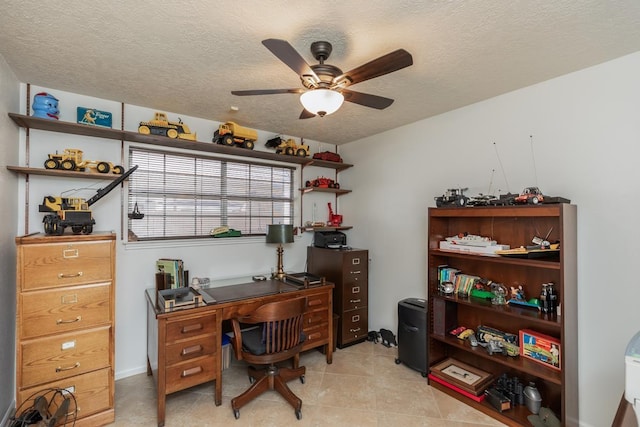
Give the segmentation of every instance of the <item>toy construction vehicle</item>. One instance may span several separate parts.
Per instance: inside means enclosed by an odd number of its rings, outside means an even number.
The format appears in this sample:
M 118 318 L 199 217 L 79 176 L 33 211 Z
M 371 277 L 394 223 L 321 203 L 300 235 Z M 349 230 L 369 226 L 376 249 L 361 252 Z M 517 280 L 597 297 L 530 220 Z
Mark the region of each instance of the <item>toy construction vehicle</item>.
M 121 183 L 132 173 L 139 167 L 136 165 L 120 176 L 103 189 L 99 189 L 95 195 L 88 200 L 81 198 L 74 198 L 58 196 L 45 196 L 41 205 L 39 205 L 39 212 L 49 212 L 43 219 L 45 233 L 49 235 L 62 235 L 66 227 L 71 227 L 73 234 L 91 234 L 95 223 L 90 206 L 99 200 Z
M 78 149 L 65 149 L 61 155 L 57 153 L 48 155 L 48 159 L 44 163 L 45 169 L 59 169 L 69 171 L 84 171 L 87 169 L 101 173 L 107 173 L 111 172 L 115 174 L 122 174 L 124 170 L 123 166 L 115 165 L 112 162 L 88 160 L 83 160 L 83 151 Z
M 253 149 L 257 138 L 257 133 L 255 130 L 241 126 L 233 122 L 227 122 L 223 124 L 220 124 L 218 129 L 214 133 L 212 142 L 219 144 L 230 146 L 235 145 L 244 148 Z
M 318 177 L 318 178 L 311 180 L 306 181 L 305 186 L 307 187 L 326 188 L 330 188 L 339 189 L 340 187 L 339 183 L 332 179 L 325 177 Z
M 178 122 L 168 121 L 166 113 L 156 112 L 153 120 L 146 122 L 140 122 L 138 132 L 141 134 L 150 135 L 148 134 L 166 136 L 170 138 L 177 138 L 194 141 L 196 140 L 196 134 L 191 132 L 188 126 L 179 119 Z
M 292 156 L 307 157 L 309 154 L 309 146 L 302 144 L 297 144 L 294 139 L 284 139 L 278 136 L 271 139 L 266 142 L 265 146 L 269 148 L 276 148 L 276 154 L 283 154 Z

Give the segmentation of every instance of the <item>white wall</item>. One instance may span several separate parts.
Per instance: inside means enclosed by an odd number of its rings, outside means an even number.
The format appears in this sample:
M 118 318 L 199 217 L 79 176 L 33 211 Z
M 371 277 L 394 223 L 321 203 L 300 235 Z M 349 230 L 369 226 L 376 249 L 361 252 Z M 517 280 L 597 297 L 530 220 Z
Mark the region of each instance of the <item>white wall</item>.
M 340 153 L 356 166 L 341 174 L 341 184 L 356 191 L 340 199 L 341 210 L 347 221 L 357 226 L 350 232 L 350 245 L 369 248 L 371 257 L 369 311 L 370 329 L 397 328 L 396 302 L 406 297 L 424 297 L 426 293 L 426 210 L 447 188 L 468 187 L 467 195 L 487 192 L 492 169 L 496 171 L 492 188 L 518 192 L 525 186 L 538 185 L 545 194 L 567 197 L 578 206 L 578 246 L 580 419 L 583 426 L 610 426 L 624 388 L 624 352 L 629 339 L 640 329 L 639 288 L 634 276 L 639 253 L 640 228 L 636 227 L 640 204 L 636 186 L 640 183 L 638 164 L 640 154 L 640 52 L 631 55 L 343 146 Z
M 154 286 L 155 260 L 166 257 L 183 259 L 191 277 L 209 277 L 215 286 L 226 284 L 225 279 L 261 274 L 269 275 L 276 267 L 276 247 L 265 243 L 264 238 L 223 239 L 211 239 L 165 243 L 126 243 L 122 238 L 122 226 L 126 227 L 126 211 L 120 208 L 126 205 L 126 192 L 117 188 L 91 207 L 97 223 L 93 230 L 113 230 L 117 233 L 116 322 L 116 379 L 146 371 L 146 322 L 144 290 Z M 29 158 L 25 157 L 25 135 L 21 130 L 20 165 L 41 168 L 48 153 L 60 152 L 65 148 L 78 148 L 83 150 L 85 159 L 104 160 L 130 167 L 127 163 L 129 143 L 112 140 L 36 130 L 30 130 Z M 38 206 L 46 195 L 60 195 L 89 198 L 110 182 L 103 180 L 79 179 L 31 175 L 28 194 L 29 222 L 24 221 L 24 207 L 27 202 L 24 181 L 20 179 L 20 190 L 18 194 L 18 213 L 13 204 L 7 204 L 18 224 L 18 234 L 42 231 L 42 214 L 38 212 Z M 80 106 L 108 111 L 113 114 L 113 128 L 119 128 L 123 116 L 121 103 L 31 85 L 30 96 L 42 91 L 50 93 L 60 100 L 60 121 L 76 122 L 76 107 Z M 302 233 L 297 236 L 294 243 L 285 246 L 284 261 L 285 272 L 305 271 L 306 247 L 311 243 L 312 233 Z M 153 117 L 154 110 L 131 105 L 124 105 L 124 130 L 136 131 L 139 123 Z M 198 137 L 198 141 L 210 142 L 218 122 L 180 115 L 182 119 Z M 303 177 L 298 166 L 295 175 L 296 218 L 294 224 L 301 225 L 299 210 L 301 198 L 298 190 L 301 180 L 313 178 L 329 171 L 311 167 L 305 168 Z M 315 194 L 304 197 L 304 221 L 312 220 L 313 202 L 318 204 L 322 220 L 326 220 L 326 195 Z M 256 150 L 270 151 L 263 144 L 277 133 L 259 130 Z M 312 152 L 336 149 L 334 145 L 305 140 Z M 20 113 L 26 114 L 26 84 L 22 84 Z M 176 120 L 179 114 L 168 112 L 169 120 Z M 13 263 L 16 257 L 11 255 L 11 268 L 15 269 Z M 6 140 L 18 140 L 17 129 L 14 137 Z M 19 160 L 15 159 L 7 164 L 16 164 Z M 16 106 L 9 111 L 19 111 Z
M 16 209 L 16 200 L 18 185 L 18 178 L 6 169 L 7 165 L 12 164 L 18 161 L 18 142 L 19 134 L 18 130 L 6 113 L 18 109 L 19 97 L 19 84 L 15 76 L 0 54 L 0 91 L 3 95 L 0 99 L 0 153 L 0 201 L 0 216 L 2 223 L 0 230 L 0 269 L 3 273 L 0 285 L 0 301 L 4 302 L 0 315 L 0 344 L 0 379 L 0 425 L 4 425 L 4 420 L 14 405 L 15 389 L 15 308 L 14 302 L 16 297 L 16 275 L 15 224 L 17 223 L 18 209 Z

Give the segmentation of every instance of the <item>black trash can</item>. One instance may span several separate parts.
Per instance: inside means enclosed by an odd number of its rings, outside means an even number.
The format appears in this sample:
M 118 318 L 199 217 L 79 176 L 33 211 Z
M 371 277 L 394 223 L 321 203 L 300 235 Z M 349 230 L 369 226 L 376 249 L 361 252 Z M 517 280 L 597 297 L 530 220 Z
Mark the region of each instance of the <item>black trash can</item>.
M 398 302 L 398 330 L 397 337 L 398 351 L 397 364 L 403 363 L 409 367 L 421 373 L 424 378 L 428 375 L 427 357 L 427 337 L 428 331 L 427 302 L 425 299 L 413 298 L 408 298 Z

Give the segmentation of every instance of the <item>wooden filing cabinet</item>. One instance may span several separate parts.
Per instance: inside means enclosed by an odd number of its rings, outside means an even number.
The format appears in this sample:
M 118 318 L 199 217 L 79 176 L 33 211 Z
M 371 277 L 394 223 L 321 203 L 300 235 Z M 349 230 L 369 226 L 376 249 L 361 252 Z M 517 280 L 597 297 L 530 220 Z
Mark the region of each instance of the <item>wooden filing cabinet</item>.
M 368 251 L 363 249 L 330 249 L 314 247 L 308 247 L 307 258 L 307 269 L 309 273 L 324 277 L 335 284 L 333 292 L 333 302 L 334 312 L 339 316 L 337 331 L 337 344 L 338 348 L 366 340 L 368 332 Z
M 68 390 L 76 398 L 77 418 L 75 425 L 79 427 L 105 425 L 114 421 L 114 345 L 115 235 L 111 233 L 96 233 L 89 235 L 72 235 L 54 236 L 39 234 L 17 237 L 17 338 L 16 408 L 31 406 L 27 400 L 54 388 Z

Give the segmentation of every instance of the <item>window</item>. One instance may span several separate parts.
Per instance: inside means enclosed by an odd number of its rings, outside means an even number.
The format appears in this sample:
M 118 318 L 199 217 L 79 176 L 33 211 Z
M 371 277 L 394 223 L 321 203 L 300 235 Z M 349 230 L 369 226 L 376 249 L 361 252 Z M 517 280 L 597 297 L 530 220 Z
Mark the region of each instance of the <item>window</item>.
M 241 231 L 242 236 L 266 234 L 267 225 L 275 223 L 293 224 L 293 168 L 189 154 L 148 150 L 132 147 L 129 153 L 129 164 L 139 167 L 129 178 L 128 212 L 133 212 L 136 205 L 143 218 L 128 220 L 129 241 L 142 241 L 209 237 L 212 229 L 219 226 L 226 226 Z

